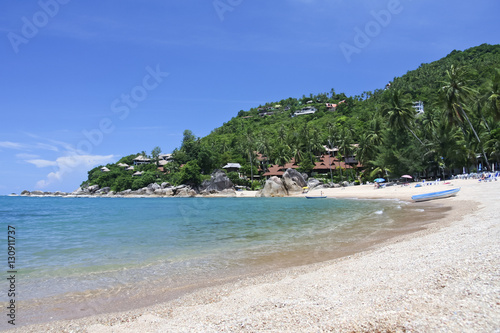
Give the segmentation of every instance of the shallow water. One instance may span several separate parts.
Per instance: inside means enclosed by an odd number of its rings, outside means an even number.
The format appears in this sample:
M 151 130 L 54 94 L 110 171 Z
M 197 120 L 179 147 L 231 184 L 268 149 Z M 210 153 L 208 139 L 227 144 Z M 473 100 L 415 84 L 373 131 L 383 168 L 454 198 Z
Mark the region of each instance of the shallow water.
M 320 200 L 308 200 L 304 198 L 52 198 L 0 197 L 0 215 L 5 235 L 8 224 L 16 228 L 16 266 L 19 278 L 19 300 L 28 302 L 47 297 L 72 297 L 102 294 L 120 296 L 120 292 L 134 288 L 171 290 L 195 284 L 208 279 L 214 279 L 298 264 L 315 262 L 341 256 L 358 246 L 365 247 L 399 229 L 422 223 L 426 208 L 420 204 L 417 209 L 410 204 L 394 201 L 326 199 Z M 3 243 L 7 237 L 0 237 Z

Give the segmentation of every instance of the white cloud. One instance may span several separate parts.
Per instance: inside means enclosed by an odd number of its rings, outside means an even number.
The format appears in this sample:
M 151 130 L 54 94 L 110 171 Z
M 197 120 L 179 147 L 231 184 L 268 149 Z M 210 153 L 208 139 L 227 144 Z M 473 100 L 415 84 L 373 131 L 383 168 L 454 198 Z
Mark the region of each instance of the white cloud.
M 32 159 L 38 159 L 39 157 L 39 155 L 26 153 L 19 153 L 15 155 L 17 158 L 25 160 Z
M 54 184 L 63 182 L 65 178 L 72 174 L 85 172 L 98 165 L 110 163 L 114 160 L 115 156 L 113 155 L 82 155 L 72 154 L 72 155 L 60 157 L 54 161 L 42 160 L 41 159 L 35 160 L 28 160 L 27 162 L 31 163 L 40 168 L 52 166 L 56 170 L 49 173 L 46 177 L 46 179 L 39 180 L 36 185 L 37 188 L 42 189 Z
M 31 160 L 26 160 L 26 162 L 33 164 L 37 167 L 40 168 L 51 166 L 57 166 L 57 162 L 55 161 L 51 161 L 39 159 L 29 159 Z
M 5 148 L 21 150 L 26 149 L 26 145 L 20 143 L 7 141 L 0 141 L 0 146 L 1 148 Z
M 29 151 L 38 150 L 42 150 L 59 151 L 59 150 L 56 146 L 39 142 L 32 144 L 26 144 L 17 142 L 5 141 L 0 141 L 0 148 L 5 148 L 17 150 Z

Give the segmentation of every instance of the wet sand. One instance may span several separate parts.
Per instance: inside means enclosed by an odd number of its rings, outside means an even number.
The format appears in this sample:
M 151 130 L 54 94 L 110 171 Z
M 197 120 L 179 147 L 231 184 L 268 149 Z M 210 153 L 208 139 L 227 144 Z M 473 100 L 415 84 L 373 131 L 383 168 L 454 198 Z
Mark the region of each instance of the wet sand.
M 23 332 L 55 331 L 60 332 L 82 332 L 225 331 L 401 331 L 405 330 L 422 331 L 493 331 L 500 327 L 500 297 L 499 250 L 500 228 L 496 222 L 496 214 L 499 210 L 500 181 L 481 184 L 473 180 L 452 182 L 454 186 L 461 186 L 462 190 L 457 197 L 435 200 L 436 206 L 449 207 L 447 212 L 435 212 L 445 217 L 425 226 L 418 226 L 419 231 L 409 234 L 396 233 L 394 238 L 378 240 L 362 252 L 354 251 L 346 252 L 344 257 L 320 263 L 284 268 L 228 281 L 222 281 L 169 300 L 158 300 L 157 304 L 123 312 L 19 328 Z M 448 189 L 450 185 L 434 185 L 421 188 L 405 187 L 378 189 L 368 186 L 322 190 L 328 197 L 365 198 L 398 198 L 407 201 L 411 195 Z

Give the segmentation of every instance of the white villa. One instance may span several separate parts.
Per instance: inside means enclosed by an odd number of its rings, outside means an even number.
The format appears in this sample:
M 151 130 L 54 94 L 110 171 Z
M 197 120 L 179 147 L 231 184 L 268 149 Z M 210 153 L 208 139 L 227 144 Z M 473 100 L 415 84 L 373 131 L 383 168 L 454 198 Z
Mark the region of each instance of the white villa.
M 416 111 L 417 112 L 417 116 L 422 115 L 424 112 L 424 105 L 422 101 L 416 101 L 418 102 L 413 102 L 413 107 Z
M 314 107 L 310 106 L 306 107 L 305 107 L 300 110 L 296 111 L 292 116 L 293 117 L 301 115 L 312 114 L 313 114 L 318 110 Z
M 151 163 L 151 159 L 148 158 L 142 155 L 138 155 L 133 161 L 134 165 L 149 164 Z

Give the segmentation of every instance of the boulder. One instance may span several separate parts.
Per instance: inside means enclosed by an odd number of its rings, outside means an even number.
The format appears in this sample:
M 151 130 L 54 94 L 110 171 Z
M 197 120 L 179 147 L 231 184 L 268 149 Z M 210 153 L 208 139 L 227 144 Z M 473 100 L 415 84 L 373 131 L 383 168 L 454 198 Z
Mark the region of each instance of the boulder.
M 129 195 L 133 192 L 132 191 L 131 189 L 129 189 L 119 192 L 120 195 Z
M 173 196 L 174 194 L 174 190 L 173 192 L 172 188 L 166 188 L 164 189 L 163 190 L 163 195 L 166 196 Z
M 111 191 L 110 187 L 105 187 L 96 191 L 96 194 L 105 194 L 109 193 L 110 189 Z
M 154 191 L 154 195 L 163 196 L 171 196 L 173 195 L 173 191 L 170 189 L 157 189 Z
M 58 196 L 67 196 L 67 193 L 59 191 L 57 191 L 53 193 L 53 195 Z
M 161 185 L 161 189 L 165 189 L 166 188 L 171 187 L 171 184 L 167 182 L 163 182 Z
M 80 187 L 71 193 L 74 195 L 79 195 L 88 193 L 87 192 L 85 187 L 85 189 L 81 187 Z
M 34 191 L 33 192 L 32 190 L 31 195 L 40 196 L 44 195 L 44 192 L 37 190 Z
M 24 190 L 23 190 L 20 195 L 23 196 L 29 196 L 31 194 L 30 191 Z
M 204 192 L 213 193 L 219 192 L 230 189 L 230 190 L 234 190 L 234 185 L 230 179 L 229 179 L 224 171 L 220 170 L 215 170 L 211 175 L 211 180 L 205 180 L 200 186 L 200 192 Z
M 301 173 L 294 169 L 288 168 L 290 169 L 287 169 L 283 176 L 283 183 L 288 193 L 291 192 L 301 192 L 303 191 L 303 187 L 307 186 L 307 183 Z
M 309 189 L 310 190 L 311 190 L 321 185 L 323 185 L 323 183 L 317 179 L 313 178 L 309 178 L 307 181 L 307 185 Z
M 147 186 L 148 189 L 153 191 L 153 192 L 158 189 L 161 189 L 161 186 L 160 185 L 155 183 L 152 183 Z
M 188 188 L 188 186 L 186 185 L 178 185 L 180 186 L 172 187 L 171 190 L 173 191 L 173 195 L 176 196 L 178 192 L 186 188 Z
M 151 189 L 147 187 L 142 187 L 144 188 L 141 188 L 135 191 L 137 193 L 135 194 L 142 195 L 150 195 L 154 193 L 155 192 Z
M 89 193 L 93 194 L 94 193 L 98 190 L 99 190 L 99 185 L 93 185 L 88 187 L 87 187 L 86 191 Z
M 263 189 L 258 192 L 256 196 L 259 197 L 282 197 L 287 196 L 288 193 L 284 185 L 283 181 L 279 178 L 275 176 L 271 176 L 266 182 Z
M 180 189 L 175 192 L 175 197 L 194 197 L 196 194 L 196 192 L 189 187 L 188 188 L 187 186 Z

